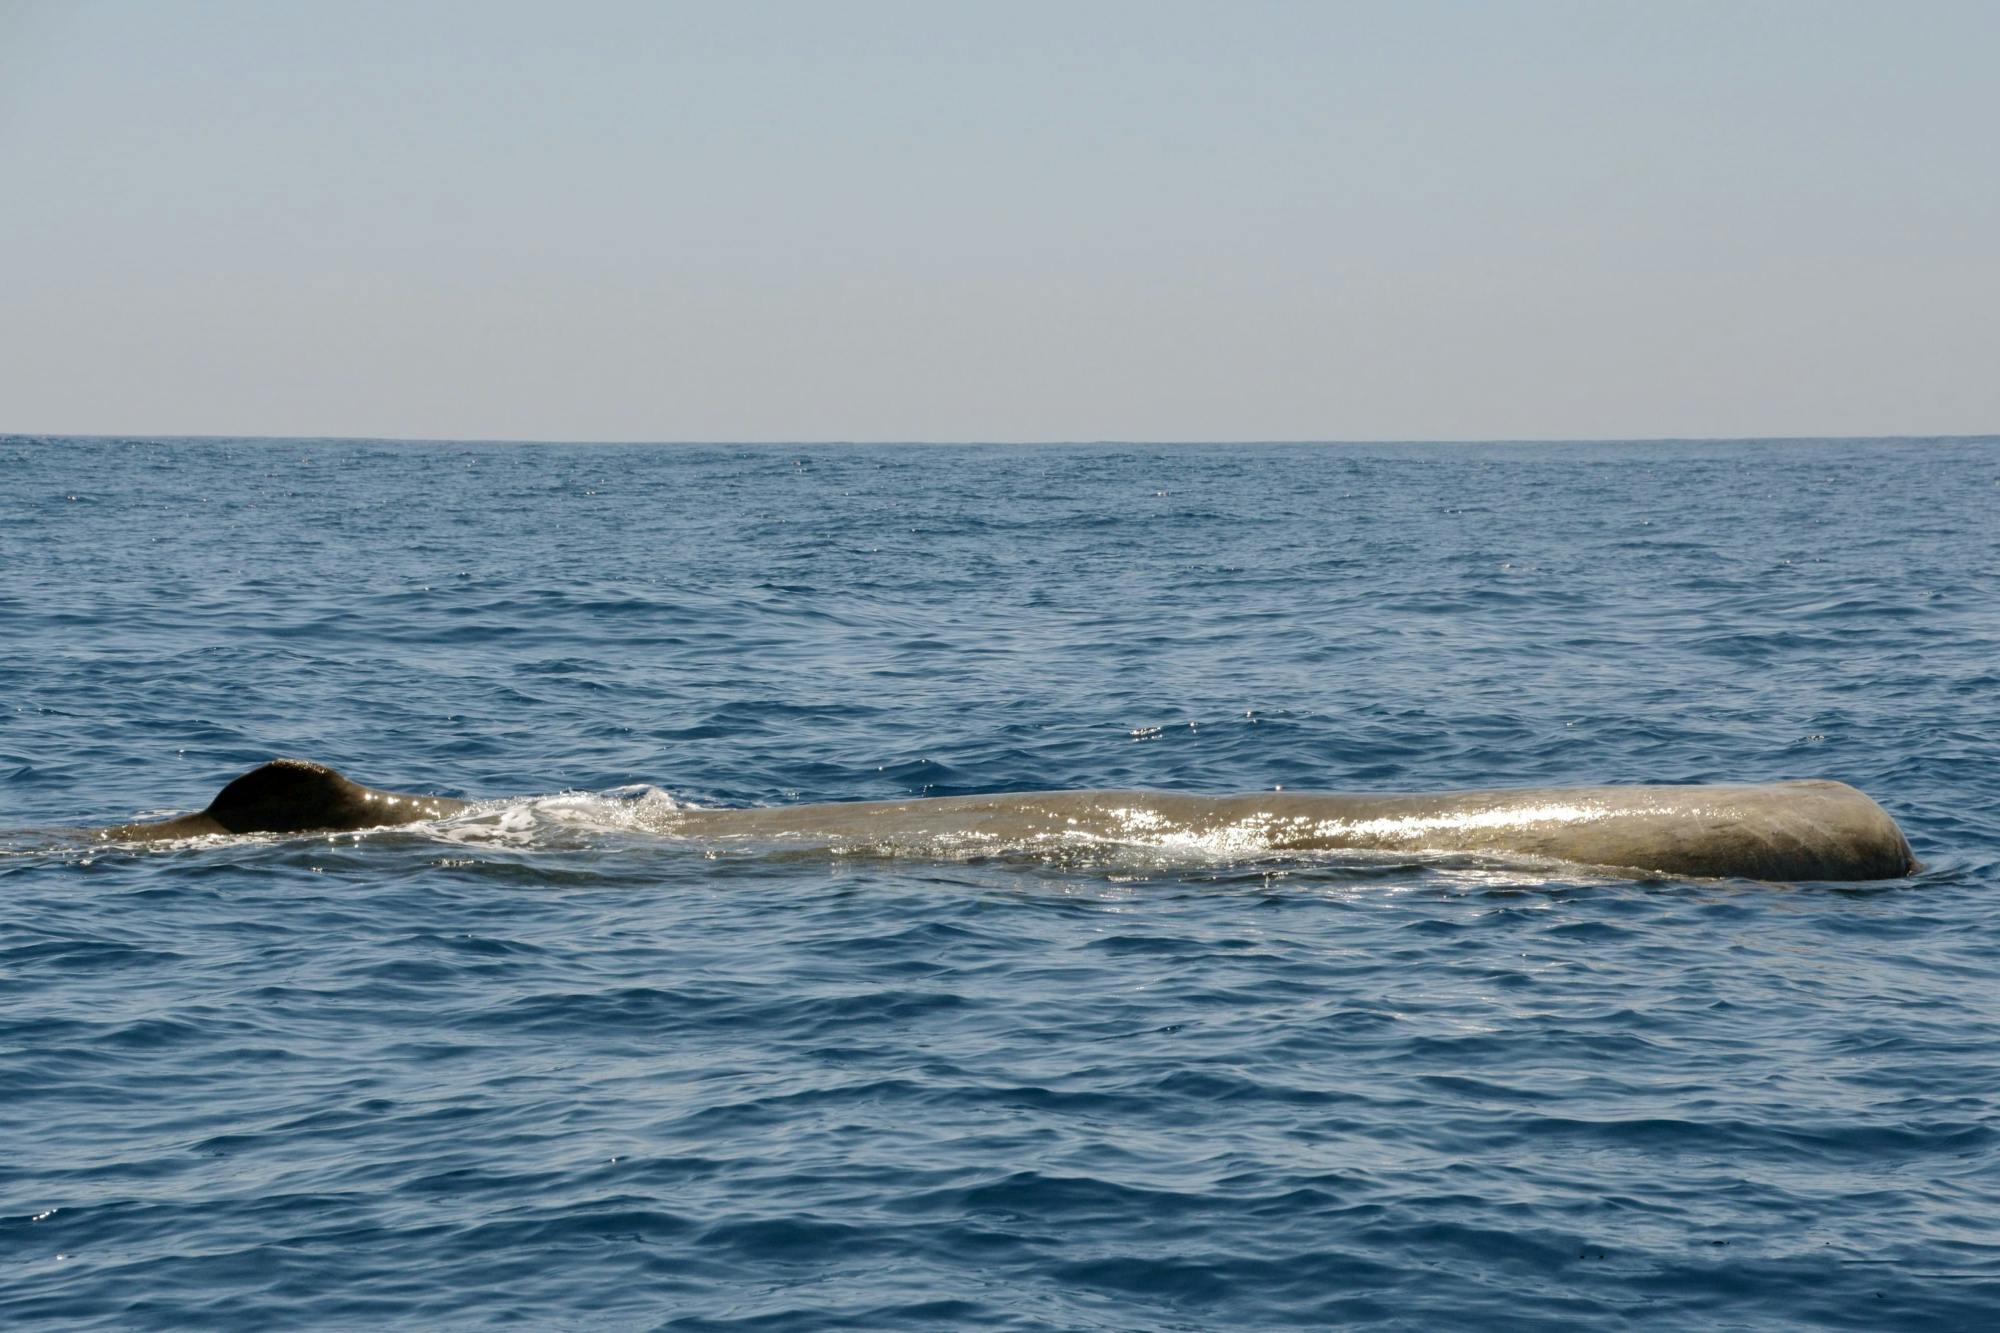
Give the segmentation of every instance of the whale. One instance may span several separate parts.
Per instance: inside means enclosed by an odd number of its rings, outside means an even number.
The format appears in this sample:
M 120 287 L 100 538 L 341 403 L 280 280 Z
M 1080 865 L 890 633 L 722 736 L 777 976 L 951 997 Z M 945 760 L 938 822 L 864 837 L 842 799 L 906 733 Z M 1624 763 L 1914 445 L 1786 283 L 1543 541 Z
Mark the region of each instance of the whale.
M 1142 844 L 1250 854 L 1337 851 L 1465 855 L 1552 861 L 1660 876 L 1791 881 L 1865 881 L 1902 878 L 1921 868 L 1896 820 L 1866 794 L 1840 781 L 1809 779 L 1752 784 L 1618 785 L 1364 794 L 1274 791 L 1219 796 L 1140 790 L 1053 791 L 743 808 L 674 807 L 658 831 L 690 838 L 861 852 L 948 850 L 958 854 L 1095 844 Z M 370 829 L 444 818 L 468 809 L 466 800 L 369 788 L 315 762 L 278 758 L 228 783 L 201 812 L 100 830 L 100 838 L 133 841 L 254 833 L 293 834 Z

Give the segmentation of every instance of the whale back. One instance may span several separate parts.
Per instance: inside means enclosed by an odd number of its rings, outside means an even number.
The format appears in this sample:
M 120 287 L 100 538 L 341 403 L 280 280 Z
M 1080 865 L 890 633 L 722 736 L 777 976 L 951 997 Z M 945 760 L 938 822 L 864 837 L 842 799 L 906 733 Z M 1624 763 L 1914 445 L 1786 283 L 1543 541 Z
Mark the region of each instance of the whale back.
M 1067 846 L 1079 838 L 1100 844 L 1159 843 L 1270 852 L 1342 849 L 1515 855 L 1664 874 L 1773 880 L 1864 880 L 1902 877 L 1918 867 L 1895 819 L 1867 796 L 1844 783 L 1810 780 L 1764 784 L 1515 789 L 1414 794 L 1258 793 L 1217 797 L 1183 793 L 1099 791 L 1041 792 L 740 809 L 679 809 L 667 831 L 688 836 L 816 845 L 843 851 Z M 198 814 L 104 830 L 100 837 L 145 840 L 209 835 L 360 830 L 442 817 L 466 808 L 466 801 L 369 789 L 316 762 L 279 758 L 230 782 Z
M 370 811 L 381 804 L 378 794 L 317 763 L 279 758 L 229 782 L 202 813 L 230 833 L 255 832 L 286 833 L 325 829 L 338 830 L 371 826 Z

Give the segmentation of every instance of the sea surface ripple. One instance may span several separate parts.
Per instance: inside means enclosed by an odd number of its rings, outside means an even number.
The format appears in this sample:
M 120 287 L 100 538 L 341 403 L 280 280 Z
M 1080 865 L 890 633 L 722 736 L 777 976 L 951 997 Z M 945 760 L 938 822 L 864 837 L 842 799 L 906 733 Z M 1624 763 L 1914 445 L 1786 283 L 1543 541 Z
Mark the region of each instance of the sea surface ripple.
M 1660 1328 L 1993 1328 L 2000 1313 L 2000 446 L 1992 440 L 1211 447 L 682 447 L 9 437 L 0 453 L 0 1325 L 78 1328 Z M 1812 776 L 1854 782 L 1900 819 L 1926 869 L 1863 887 L 1648 880 L 1463 861 L 1114 848 L 1074 854 L 848 856 L 704 846 L 651 831 L 648 809 L 1085 787 L 1365 790 Z M 484 799 L 459 819 L 376 833 L 109 847 L 67 829 L 200 808 L 226 779 L 277 754 L 317 758 L 372 784 Z

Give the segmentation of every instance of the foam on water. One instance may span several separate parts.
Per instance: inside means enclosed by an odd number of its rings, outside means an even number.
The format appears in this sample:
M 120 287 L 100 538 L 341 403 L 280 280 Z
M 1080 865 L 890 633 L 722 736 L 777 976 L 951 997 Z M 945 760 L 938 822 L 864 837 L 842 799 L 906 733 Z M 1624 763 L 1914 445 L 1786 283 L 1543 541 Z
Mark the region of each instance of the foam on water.
M 630 784 L 600 793 L 569 791 L 539 796 L 477 802 L 470 808 L 444 819 L 400 828 L 447 842 L 471 845 L 485 844 L 556 851 L 589 844 L 605 835 L 635 834 L 670 835 L 676 814 L 686 808 L 662 788 L 644 784 Z

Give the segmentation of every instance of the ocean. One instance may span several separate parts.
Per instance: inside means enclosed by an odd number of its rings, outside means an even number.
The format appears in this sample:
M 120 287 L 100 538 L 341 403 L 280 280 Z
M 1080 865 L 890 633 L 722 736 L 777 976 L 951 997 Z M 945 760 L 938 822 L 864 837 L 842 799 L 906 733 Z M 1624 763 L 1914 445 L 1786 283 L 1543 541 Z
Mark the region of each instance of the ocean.
M 2000 439 L 1150 446 L 629 446 L 0 436 L 0 1320 L 6 1327 L 894 1329 L 1991 1328 L 2000 1304 Z M 648 811 L 1065 788 L 1360 791 L 1797 778 L 1852 782 L 1899 819 L 1925 868 L 1904 880 L 1845 885 L 1682 880 L 1454 857 L 1311 854 L 1135 841 L 959 851 L 748 847 L 663 835 Z M 231 777 L 281 754 L 318 760 L 372 785 L 477 799 L 467 814 L 398 830 L 112 846 L 77 829 L 198 809 Z

